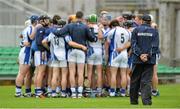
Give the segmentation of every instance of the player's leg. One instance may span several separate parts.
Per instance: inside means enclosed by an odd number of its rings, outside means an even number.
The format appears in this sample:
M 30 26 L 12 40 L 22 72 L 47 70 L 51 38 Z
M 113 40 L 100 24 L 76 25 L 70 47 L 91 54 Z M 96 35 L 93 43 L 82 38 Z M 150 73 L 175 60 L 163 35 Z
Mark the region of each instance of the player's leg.
M 101 96 L 102 94 L 102 65 L 100 64 L 101 65 L 96 65 L 97 79 L 97 88 L 98 96 Z
M 61 69 L 60 72 L 58 76 L 57 81 L 56 93 L 59 94 L 61 93 L 61 76 L 62 78 Z
M 116 88 L 116 80 L 117 72 L 118 68 L 116 67 L 112 67 L 110 68 L 111 74 L 111 86 L 110 84 L 111 87 L 110 92 L 110 96 L 115 96 Z
M 77 68 L 78 80 L 78 97 L 82 97 L 83 88 L 84 76 L 84 64 L 77 64 Z
M 49 66 L 48 67 L 48 80 L 47 84 L 48 84 L 47 92 L 47 96 L 51 96 L 52 91 L 51 86 L 52 77 L 53 71 L 53 67 Z
M 43 89 L 42 91 L 43 85 L 43 81 L 45 74 L 46 69 L 46 65 L 42 65 L 42 64 L 38 66 L 37 81 L 36 79 L 37 84 L 37 88 L 36 86 L 37 90 L 37 96 L 39 96 L 43 94 Z
M 81 98 L 82 96 L 83 89 L 84 75 L 85 60 L 85 52 L 81 50 L 77 50 L 77 59 L 76 57 L 77 68 L 78 82 L 78 98 Z
M 129 68 L 127 68 L 127 74 L 126 72 L 127 76 L 127 96 L 129 96 L 130 90 L 130 77 L 131 69 Z
M 67 67 L 62 67 L 61 70 L 62 75 L 61 78 L 62 76 L 61 81 L 62 91 L 61 95 L 62 97 L 66 97 L 66 93 L 67 83 L 67 79 L 68 71 Z
M 32 79 L 34 71 L 34 68 L 32 67 L 29 68 L 31 69 L 27 72 L 24 82 L 26 89 L 25 90 L 25 94 L 23 94 L 27 97 L 31 97 L 32 93 L 31 95 L 31 89 Z
M 68 60 L 69 74 L 69 78 L 71 93 L 72 93 L 71 96 L 72 98 L 76 98 L 76 83 L 75 79 L 77 78 L 75 78 L 76 72 L 76 57 L 77 53 L 76 55 L 76 49 L 72 49 L 74 50 L 69 50 L 68 53 Z
M 24 80 L 25 77 L 27 73 L 30 69 L 30 65 L 22 64 L 20 64 L 19 67 L 19 72 L 16 78 L 16 92 L 15 96 L 18 96 L 16 97 L 21 96 L 22 96 L 22 87 Z
M 120 59 L 121 59 L 120 63 L 120 67 L 121 81 L 121 87 L 120 92 L 121 96 L 125 96 L 126 94 L 127 80 L 127 75 L 128 61 L 128 56 L 127 52 L 124 52 L 120 54 Z
M 130 90 L 130 76 L 132 73 L 132 56 L 128 57 L 128 62 L 127 75 L 127 96 L 129 96 Z
M 53 67 L 53 72 L 51 84 L 52 83 L 51 85 L 52 87 L 51 86 L 52 92 L 52 97 L 57 97 L 56 88 L 58 84 L 58 80 L 60 72 L 60 68 L 58 67 Z
M 88 87 L 89 89 L 87 90 L 91 90 L 92 86 L 92 77 L 93 65 L 89 64 L 87 66 L 87 71 L 88 83 Z
M 16 91 L 15 96 L 17 97 L 21 97 L 22 95 L 22 85 L 23 85 L 26 74 L 30 71 L 30 63 L 31 55 L 31 51 L 29 47 L 25 47 L 21 48 L 19 55 L 19 72 L 16 78 Z
M 76 85 L 75 78 L 76 68 L 76 64 L 72 62 L 69 62 L 69 77 L 71 89 L 73 99 L 74 98 L 76 98 Z
M 126 94 L 127 78 L 126 69 L 128 68 L 120 68 L 121 82 L 121 87 L 120 92 L 121 96 L 125 96 Z
M 152 85 L 152 95 L 155 96 L 159 96 L 159 92 L 157 86 L 158 88 L 158 80 L 157 69 L 157 65 L 156 63 L 153 67 L 153 72 Z
M 116 81 L 117 81 L 116 88 L 116 96 L 119 96 L 119 94 L 121 86 L 121 81 L 120 68 L 118 68 L 117 72 Z
M 37 67 L 37 71 L 36 86 L 36 93 L 37 97 L 42 95 L 43 93 L 43 89 L 42 91 L 43 85 L 43 80 L 45 75 L 46 69 L 47 60 L 45 60 L 46 58 L 46 52 L 44 52 L 36 51 L 35 54 L 35 66 Z
M 107 66 L 105 74 L 107 79 L 107 84 L 106 82 L 108 89 L 110 87 L 111 81 L 111 72 L 110 68 L 111 70 L 110 66 Z

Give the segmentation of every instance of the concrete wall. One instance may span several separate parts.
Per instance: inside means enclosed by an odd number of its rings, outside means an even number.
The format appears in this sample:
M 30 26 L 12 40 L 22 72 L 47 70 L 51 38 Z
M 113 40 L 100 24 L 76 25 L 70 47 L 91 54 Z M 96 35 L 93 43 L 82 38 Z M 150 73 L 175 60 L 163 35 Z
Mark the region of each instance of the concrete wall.
M 180 16 L 180 1 L 178 0 L 170 0 L 172 1 L 165 0 L 161 0 L 160 3 L 159 15 L 160 25 L 160 29 L 159 27 L 160 33 L 160 44 L 162 55 L 162 57 L 161 62 L 169 65 L 176 66 L 180 66 L 180 49 L 179 51 L 180 40 L 179 35 L 180 37 L 180 20 L 179 22 Z
M 19 44 L 21 40 L 18 36 L 19 36 L 24 27 L 25 26 L 0 26 L 0 47 L 14 47 L 19 46 Z
M 88 14 L 95 13 L 96 11 L 96 0 L 29 0 L 29 2 L 30 4 L 35 6 L 48 12 L 49 13 L 54 14 L 58 14 L 64 17 L 65 18 L 69 17 L 68 16 L 68 15 L 73 14 L 77 11 L 83 11 L 85 15 Z

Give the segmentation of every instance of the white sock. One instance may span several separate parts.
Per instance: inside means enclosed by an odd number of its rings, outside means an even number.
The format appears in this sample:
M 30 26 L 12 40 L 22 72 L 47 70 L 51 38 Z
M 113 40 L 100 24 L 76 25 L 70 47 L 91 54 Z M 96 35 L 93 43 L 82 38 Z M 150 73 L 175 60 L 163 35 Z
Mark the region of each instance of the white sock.
M 102 88 L 97 88 L 97 92 L 100 93 L 102 93 Z
M 76 89 L 75 88 L 71 88 L 71 92 L 74 93 L 76 92 Z
M 60 87 L 56 87 L 56 93 L 60 93 L 61 89 Z
M 49 86 L 48 85 L 47 92 L 49 93 L 53 92 L 52 91 L 51 87 Z
M 16 93 L 21 93 L 22 92 L 22 88 L 17 86 L 16 87 Z
M 84 87 L 80 86 L 78 88 L 78 93 L 82 93 L 83 92 L 83 88 Z

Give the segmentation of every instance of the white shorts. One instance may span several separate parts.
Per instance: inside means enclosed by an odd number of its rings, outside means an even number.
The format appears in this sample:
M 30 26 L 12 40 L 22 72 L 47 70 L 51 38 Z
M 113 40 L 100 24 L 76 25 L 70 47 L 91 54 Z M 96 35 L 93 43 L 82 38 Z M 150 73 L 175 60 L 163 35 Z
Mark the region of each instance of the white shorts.
M 62 68 L 67 67 L 67 61 L 65 60 L 61 60 L 63 61 L 52 61 L 51 66 L 52 67 L 58 67 Z
M 97 48 L 92 48 L 94 49 L 94 53 L 89 57 L 87 59 L 87 63 L 93 65 L 102 65 L 103 57 L 102 53 L 103 55 L 102 50 L 103 49 Z
M 50 59 L 48 59 L 47 65 L 48 67 L 52 67 L 52 60 Z
M 156 63 L 157 65 L 160 59 L 160 54 L 156 54 Z
M 45 51 L 43 52 L 39 51 L 35 51 L 34 58 L 35 66 L 43 65 L 47 65 L 47 52 Z
M 110 66 L 113 67 L 124 68 L 128 68 L 128 53 L 126 52 L 122 52 L 119 54 L 115 57 L 114 58 L 112 54 L 110 61 Z
M 21 49 L 19 53 L 19 58 L 18 56 L 19 60 L 19 64 L 24 64 L 31 65 L 31 48 L 29 47 L 25 47 L 21 48 Z
M 85 57 L 86 59 L 85 52 L 84 51 L 77 49 L 71 49 L 73 50 L 69 50 L 68 53 L 68 62 L 72 62 L 75 63 L 84 64 L 85 62 Z

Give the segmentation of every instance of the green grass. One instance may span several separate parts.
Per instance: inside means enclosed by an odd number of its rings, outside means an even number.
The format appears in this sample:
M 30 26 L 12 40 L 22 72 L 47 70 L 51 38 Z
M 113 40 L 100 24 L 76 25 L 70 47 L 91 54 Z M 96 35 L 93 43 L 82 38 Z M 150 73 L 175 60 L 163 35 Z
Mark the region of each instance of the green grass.
M 43 99 L 39 98 L 15 98 L 14 95 L 14 86 L 0 86 L 0 108 L 150 108 L 148 107 L 155 108 L 180 108 L 180 84 L 171 84 L 169 85 L 160 85 L 159 88 L 160 92 L 160 96 L 158 97 L 153 97 L 153 105 L 151 106 L 143 106 L 141 102 L 141 99 L 139 99 L 140 104 L 135 106 L 129 104 L 129 99 L 128 97 L 122 98 L 123 97 L 108 98 L 110 97 L 104 98 L 84 98 L 80 99 L 64 98 L 47 98 Z

